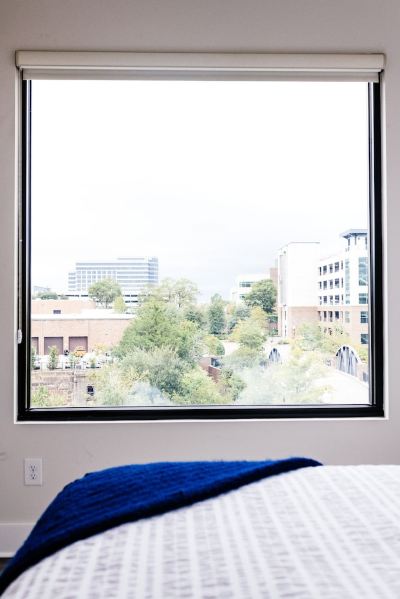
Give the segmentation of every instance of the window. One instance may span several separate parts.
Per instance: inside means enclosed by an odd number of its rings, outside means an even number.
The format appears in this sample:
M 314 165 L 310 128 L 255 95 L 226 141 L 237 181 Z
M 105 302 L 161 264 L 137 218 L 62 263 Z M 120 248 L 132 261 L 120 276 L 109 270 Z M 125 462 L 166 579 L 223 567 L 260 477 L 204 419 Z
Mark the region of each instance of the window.
M 369 335 L 365 333 L 361 333 L 360 338 L 360 343 L 363 345 L 367 345 L 368 343 Z
M 312 56 L 49 53 L 20 52 L 17 57 L 22 87 L 22 237 L 20 306 L 22 339 L 19 350 L 19 419 L 83 419 L 233 418 L 382 415 L 382 386 L 378 367 L 382 356 L 380 200 L 380 57 Z M 370 292 L 374 294 L 370 316 L 371 343 L 366 342 L 373 359 L 363 362 L 353 379 L 344 377 L 337 366 L 337 351 L 347 343 L 357 345 L 360 335 L 337 325 L 339 295 L 322 295 L 330 343 L 321 340 L 316 291 L 319 273 L 337 272 L 344 256 L 346 301 L 353 306 L 357 297 L 357 259 L 367 240 L 370 254 Z M 31 299 L 31 286 L 49 288 L 57 298 L 58 319 L 47 299 Z M 322 281 L 322 289 L 333 294 L 339 278 Z M 369 368 L 372 385 L 358 383 L 358 374 Z M 272 364 L 268 358 L 272 349 L 283 358 Z M 351 207 L 343 189 L 355 190 Z M 38 355 L 33 355 L 31 338 L 38 338 Z M 32 355 L 41 361 L 40 373 L 32 365 Z M 298 211 L 298 197 L 306 198 Z M 326 194 L 326 180 L 330 182 L 329 198 Z
M 368 312 L 366 311 L 361 311 L 360 314 L 360 323 L 368 323 Z
M 345 311 L 345 323 L 348 323 L 346 324 L 350 323 L 350 313 L 349 311 Z
M 367 257 L 359 257 L 359 285 L 362 286 L 367 286 L 368 284 L 368 274 Z
M 366 293 L 360 293 L 359 296 L 359 304 L 368 304 L 368 294 Z

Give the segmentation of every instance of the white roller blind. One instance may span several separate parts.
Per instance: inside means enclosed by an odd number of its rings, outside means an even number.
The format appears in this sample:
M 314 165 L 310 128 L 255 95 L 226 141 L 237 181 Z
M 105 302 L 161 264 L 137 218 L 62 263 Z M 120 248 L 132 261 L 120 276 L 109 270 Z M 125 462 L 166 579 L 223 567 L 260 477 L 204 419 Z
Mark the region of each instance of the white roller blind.
M 160 79 L 169 78 L 173 79 L 286 80 L 303 80 L 362 81 L 377 82 L 384 67 L 384 56 L 380 54 L 272 54 L 200 53 L 137 53 L 115 52 L 68 52 L 18 51 L 16 55 L 16 66 L 22 71 L 24 79 Z

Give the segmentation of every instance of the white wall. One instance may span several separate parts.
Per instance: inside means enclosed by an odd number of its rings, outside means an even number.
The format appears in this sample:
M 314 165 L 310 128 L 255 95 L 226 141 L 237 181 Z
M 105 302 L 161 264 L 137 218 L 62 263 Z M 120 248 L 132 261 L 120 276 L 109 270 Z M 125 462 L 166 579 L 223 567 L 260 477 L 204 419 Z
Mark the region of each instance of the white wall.
M 398 258 L 400 251 L 400 185 L 398 176 L 400 153 L 400 3 L 396 0 L 338 0 L 328 2 L 302 0 L 118 0 L 0 0 L 0 267 L 2 287 L 0 297 L 0 523 L 17 523 L 33 521 L 53 495 L 68 481 L 90 470 L 123 463 L 156 460 L 211 458 L 262 458 L 266 456 L 309 455 L 328 463 L 384 462 L 400 464 L 400 407 L 398 403 L 398 340 L 400 336 L 400 312 L 398 308 L 400 293 Z M 59 50 L 217 51 L 340 52 L 384 52 L 387 56 L 386 88 L 388 216 L 387 220 L 389 329 L 389 379 L 390 419 L 386 421 L 240 422 L 117 424 L 14 424 L 15 250 L 15 86 L 14 52 L 18 49 Z M 24 487 L 22 483 L 23 456 L 44 456 L 44 487 Z

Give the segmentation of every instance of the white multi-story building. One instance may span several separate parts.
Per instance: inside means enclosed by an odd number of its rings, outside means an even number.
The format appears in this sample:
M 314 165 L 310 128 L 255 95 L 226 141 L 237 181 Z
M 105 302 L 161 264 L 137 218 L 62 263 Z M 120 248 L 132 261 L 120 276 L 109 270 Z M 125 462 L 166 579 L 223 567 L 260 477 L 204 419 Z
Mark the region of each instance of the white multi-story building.
M 345 232 L 340 236 L 345 240 L 345 246 L 341 252 L 321 260 L 318 269 L 317 287 L 318 291 L 318 315 L 320 323 L 328 323 L 323 327 L 328 331 L 334 323 L 341 325 L 349 335 L 354 344 L 368 344 L 368 239 L 367 230 L 361 229 L 352 229 Z
M 321 259 L 319 255 L 320 249 L 319 243 L 310 243 L 302 242 L 290 243 L 280 250 L 278 260 L 278 333 L 284 337 L 295 337 L 297 328 L 303 323 L 319 321 L 327 333 L 331 332 L 335 323 L 341 326 L 348 333 L 353 344 L 368 344 L 368 240 L 367 229 L 351 229 L 340 235 L 346 241 L 343 249 L 337 253 Z
M 134 257 L 132 258 L 119 258 L 113 261 L 94 261 L 80 262 L 76 263 L 74 271 L 69 273 L 68 278 L 68 296 L 75 297 L 84 297 L 88 295 L 88 290 L 92 284 L 105 279 L 111 279 L 117 282 L 120 286 L 127 303 L 136 303 L 139 293 L 148 285 L 156 285 L 158 282 L 158 258 L 154 257 Z
M 277 301 L 278 323 L 278 334 L 284 337 L 295 337 L 297 328 L 303 323 L 317 321 L 317 303 L 318 299 L 316 287 L 316 276 L 320 250 L 319 242 L 291 242 L 279 250 L 278 259 L 278 290 Z

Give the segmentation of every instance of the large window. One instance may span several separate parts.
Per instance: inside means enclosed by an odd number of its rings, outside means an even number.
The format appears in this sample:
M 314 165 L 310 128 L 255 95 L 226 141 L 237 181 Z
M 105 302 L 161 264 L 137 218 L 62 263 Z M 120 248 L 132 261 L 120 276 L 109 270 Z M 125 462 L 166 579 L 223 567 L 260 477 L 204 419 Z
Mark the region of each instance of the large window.
M 19 415 L 20 419 L 112 419 L 367 416 L 382 414 L 382 323 L 379 77 L 381 57 L 288 57 L 209 55 L 132 55 L 20 53 L 22 112 L 22 178 L 20 287 Z M 316 289 L 339 289 L 338 269 L 344 266 L 345 296 L 318 296 Z M 339 306 L 322 320 L 320 303 Z M 363 302 L 363 318 L 349 319 Z M 343 356 L 356 356 L 348 369 Z M 369 321 L 369 336 L 360 325 Z

